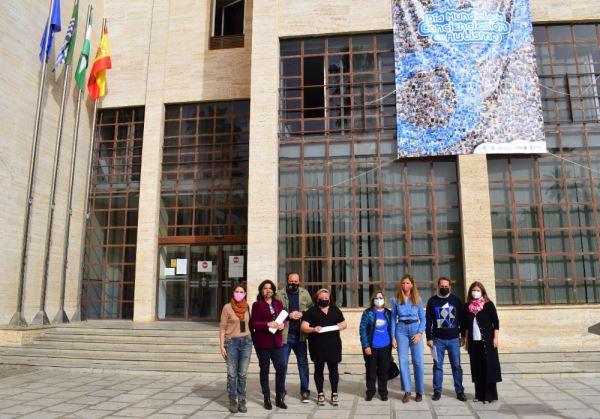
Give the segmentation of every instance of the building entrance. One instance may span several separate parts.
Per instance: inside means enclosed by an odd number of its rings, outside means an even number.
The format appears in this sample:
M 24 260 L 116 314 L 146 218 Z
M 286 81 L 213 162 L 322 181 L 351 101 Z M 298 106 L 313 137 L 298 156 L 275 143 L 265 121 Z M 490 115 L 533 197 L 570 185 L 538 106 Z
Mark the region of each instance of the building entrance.
M 159 247 L 159 271 L 157 309 L 157 319 L 162 320 L 217 320 L 223 305 L 227 303 L 231 295 L 232 286 L 240 282 L 246 283 L 246 244 L 208 244 L 206 245 L 164 245 Z

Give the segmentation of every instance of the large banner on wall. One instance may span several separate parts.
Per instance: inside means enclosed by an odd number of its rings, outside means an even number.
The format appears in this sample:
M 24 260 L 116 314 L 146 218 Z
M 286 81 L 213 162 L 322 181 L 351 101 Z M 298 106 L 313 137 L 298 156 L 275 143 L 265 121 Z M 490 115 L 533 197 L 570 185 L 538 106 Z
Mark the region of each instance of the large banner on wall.
M 394 32 L 398 151 L 399 157 L 485 153 L 546 153 L 540 95 L 535 63 L 531 20 L 528 0 L 392 0 Z

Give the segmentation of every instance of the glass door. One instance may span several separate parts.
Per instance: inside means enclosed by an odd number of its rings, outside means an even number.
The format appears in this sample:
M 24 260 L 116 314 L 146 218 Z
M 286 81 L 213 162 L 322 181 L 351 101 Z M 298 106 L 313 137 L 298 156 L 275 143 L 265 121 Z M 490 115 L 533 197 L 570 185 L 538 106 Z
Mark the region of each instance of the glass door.
M 187 246 L 162 246 L 159 251 L 160 255 L 159 260 L 158 302 L 157 309 L 157 315 L 158 319 L 180 319 L 182 320 L 186 318 L 186 310 L 185 303 L 186 301 L 188 269 L 187 264 Z
M 157 319 L 162 320 L 218 320 L 222 306 L 228 302 L 231 295 L 232 287 L 239 283 L 246 283 L 246 245 L 211 245 L 168 245 L 160 246 L 159 255 L 159 273 L 157 307 Z

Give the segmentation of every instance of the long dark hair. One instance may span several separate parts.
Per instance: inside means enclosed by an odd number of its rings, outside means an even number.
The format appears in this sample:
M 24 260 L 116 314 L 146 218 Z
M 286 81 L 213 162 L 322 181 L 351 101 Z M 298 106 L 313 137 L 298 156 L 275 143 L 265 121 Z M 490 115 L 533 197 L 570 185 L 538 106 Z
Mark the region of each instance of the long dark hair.
M 258 288 L 258 291 L 257 300 L 263 300 L 264 298 L 262 294 L 263 289 L 265 284 L 270 284 L 273 292 L 273 297 L 271 298 L 275 299 L 276 287 L 276 286 L 273 281 L 272 281 L 268 279 L 261 282 Z

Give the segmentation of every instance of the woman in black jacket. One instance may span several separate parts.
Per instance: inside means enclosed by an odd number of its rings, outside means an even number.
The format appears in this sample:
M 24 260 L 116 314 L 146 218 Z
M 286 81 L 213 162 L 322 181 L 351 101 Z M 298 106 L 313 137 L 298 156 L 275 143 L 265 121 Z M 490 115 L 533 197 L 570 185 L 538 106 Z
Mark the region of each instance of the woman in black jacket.
M 466 337 L 465 345 L 470 357 L 472 380 L 475 385 L 475 401 L 486 403 L 498 400 L 497 383 L 502 381 L 498 352 L 499 321 L 495 305 L 489 299 L 482 283 L 475 281 L 470 285 L 464 311 L 465 315 L 464 321 Z

